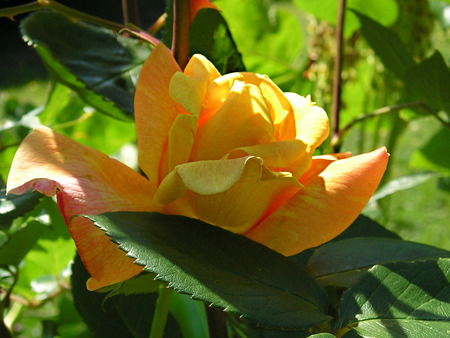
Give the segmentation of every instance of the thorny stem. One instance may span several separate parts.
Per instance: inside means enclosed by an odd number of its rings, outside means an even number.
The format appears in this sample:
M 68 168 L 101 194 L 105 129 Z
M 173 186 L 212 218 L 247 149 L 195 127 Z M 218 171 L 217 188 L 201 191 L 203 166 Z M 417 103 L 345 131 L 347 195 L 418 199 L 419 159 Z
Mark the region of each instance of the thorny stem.
M 339 118 L 341 102 L 341 79 L 343 51 L 343 29 L 344 25 L 345 15 L 346 0 L 339 0 L 337 17 L 336 32 L 336 52 L 334 62 L 333 89 L 332 116 L 332 152 L 336 153 L 339 152 L 339 145 L 333 141 L 337 136 L 339 132 Z
M 354 125 L 367 119 L 373 118 L 382 115 L 393 113 L 406 108 L 421 108 L 425 110 L 432 115 L 442 123 L 445 127 L 450 128 L 450 123 L 444 120 L 432 109 L 421 101 L 415 101 L 417 102 L 412 102 L 379 108 L 371 112 L 354 119 L 338 131 L 334 138 L 332 140 L 332 147 L 340 146 L 342 142 L 344 136 Z
M 178 63 L 181 69 L 184 69 L 189 59 L 189 34 L 190 28 L 189 5 L 189 0 L 173 0 L 173 29 L 172 48 L 172 52 L 175 59 Z

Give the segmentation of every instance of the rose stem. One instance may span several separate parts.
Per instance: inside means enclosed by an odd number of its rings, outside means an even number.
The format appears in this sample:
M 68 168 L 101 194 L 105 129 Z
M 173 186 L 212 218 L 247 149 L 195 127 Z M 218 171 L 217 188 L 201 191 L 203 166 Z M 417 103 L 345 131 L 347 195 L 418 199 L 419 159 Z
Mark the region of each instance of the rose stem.
M 181 69 L 184 69 L 189 59 L 189 33 L 190 29 L 189 8 L 189 0 L 173 0 L 173 29 L 172 48 L 172 52 L 175 59 L 178 63 Z
M 334 62 L 333 87 L 332 117 L 332 144 L 335 144 L 332 148 L 332 152 L 338 153 L 340 147 L 338 143 L 334 142 L 333 140 L 338 137 L 339 131 L 339 118 L 341 103 L 341 78 L 343 51 L 343 29 L 344 25 L 345 13 L 346 0 L 339 0 L 337 18 L 335 38 L 336 38 L 336 50 Z

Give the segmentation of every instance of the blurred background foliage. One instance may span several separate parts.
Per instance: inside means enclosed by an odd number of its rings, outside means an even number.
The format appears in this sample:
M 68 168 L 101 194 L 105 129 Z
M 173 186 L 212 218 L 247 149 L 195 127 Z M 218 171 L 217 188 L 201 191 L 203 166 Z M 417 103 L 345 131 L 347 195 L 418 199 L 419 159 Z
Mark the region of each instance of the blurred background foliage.
M 388 169 L 379 191 L 362 212 L 405 239 L 448 249 L 450 238 L 449 215 L 450 195 L 450 141 L 449 118 L 450 85 L 448 66 L 450 62 L 450 1 L 422 0 L 347 0 L 347 6 L 375 21 L 400 39 L 404 55 L 411 60 L 410 67 L 419 67 L 416 73 L 406 70 L 404 77 L 383 52 L 393 49 L 389 44 L 378 46 L 370 39 L 371 28 L 360 27 L 363 22 L 354 11 L 345 12 L 342 100 L 340 127 L 345 129 L 346 125 L 366 114 L 371 117 L 355 123 L 341 139 L 340 150 L 359 154 L 385 145 L 391 155 Z M 311 96 L 318 105 L 331 113 L 334 57 L 336 50 L 335 28 L 338 0 L 309 1 L 305 0 L 219 0 L 214 2 L 222 11 L 247 71 L 267 74 L 283 90 Z M 27 15 L 19 15 L 14 22 L 0 17 L 0 42 L 2 49 L 0 56 L 0 176 L 6 180 L 13 156 L 20 142 L 33 126 L 42 123 L 80 142 L 94 147 L 136 168 L 135 130 L 132 121 L 121 121 L 101 113 L 86 103 L 71 89 L 53 81 L 35 50 L 22 40 L 19 24 Z M 14 217 L 2 218 L 0 224 L 0 254 L 20 247 L 24 255 L 1 263 L 2 301 L 8 298 L 7 292 L 14 284 L 13 304 L 2 303 L 2 308 L 8 308 L 4 318 L 7 326 L 12 326 L 18 337 L 37 337 L 47 332 L 48 336 L 81 337 L 91 335 L 74 309 L 70 292 L 70 263 L 76 251 L 53 201 L 49 198 L 37 199 L 33 202 L 37 207 L 7 225 Z M 123 21 L 120 1 L 61 0 L 60 3 L 96 16 L 118 22 Z M 139 1 L 141 27 L 146 28 L 165 12 L 165 0 Z M 5 1 L 0 3 L 0 8 L 18 5 L 28 1 Z M 417 81 L 425 84 L 427 90 L 417 93 Z M 440 57 L 443 61 L 443 70 L 435 69 Z M 2 209 L 11 201 L 2 196 Z M 329 140 L 322 150 L 327 152 L 331 149 Z M 427 106 L 412 104 L 420 100 L 427 102 Z M 18 244 L 13 238 L 28 238 Z M 164 27 L 158 36 L 163 37 Z

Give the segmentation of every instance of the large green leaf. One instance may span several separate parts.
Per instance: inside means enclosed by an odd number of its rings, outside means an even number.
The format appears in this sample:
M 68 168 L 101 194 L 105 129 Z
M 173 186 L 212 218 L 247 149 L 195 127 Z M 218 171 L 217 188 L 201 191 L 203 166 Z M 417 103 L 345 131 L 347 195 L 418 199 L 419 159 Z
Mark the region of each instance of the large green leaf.
M 308 262 L 308 271 L 323 285 L 333 285 L 337 286 L 348 287 L 353 284 L 356 280 L 366 273 L 369 268 L 377 264 L 382 264 L 394 262 L 407 262 L 413 260 L 430 258 L 431 257 L 450 257 L 450 252 L 445 250 L 417 243 L 388 238 L 353 238 L 325 244 L 316 250 Z
M 133 102 L 135 83 L 142 64 L 150 51 L 149 45 L 145 45 L 130 39 L 116 36 L 106 29 L 80 22 L 74 22 L 63 14 L 47 11 L 39 11 L 30 15 L 22 21 L 21 25 L 24 36 L 28 43 L 33 45 L 54 77 L 75 91 L 89 104 L 104 113 L 120 119 L 127 119 L 133 117 Z
M 354 329 L 360 336 L 383 337 L 448 337 L 450 310 L 449 304 L 450 300 L 450 258 L 408 262 L 394 263 L 375 266 L 353 286 L 345 292 L 340 303 L 338 325 L 344 332 L 348 329 Z
M 409 99 L 413 101 L 416 100 L 423 102 L 436 111 L 442 110 L 447 112 L 447 117 L 450 117 L 450 70 L 440 53 L 437 50 L 432 56 L 422 61 L 421 63 L 407 69 L 405 75 L 405 91 Z
M 361 214 L 357 218 L 345 231 L 330 241 L 332 242 L 358 237 L 378 237 L 399 239 L 400 237 L 396 234 L 386 229 L 381 225 L 368 217 Z M 306 268 L 309 260 L 317 248 L 312 248 L 304 251 L 296 255 L 289 257 L 294 261 L 302 266 Z
M 326 305 L 326 297 L 323 290 L 316 283 L 302 268 L 283 256 L 247 238 L 190 218 L 142 212 L 114 212 L 89 217 L 100 227 L 130 256 L 136 258 L 137 264 L 143 265 L 146 270 L 157 274 L 157 278 L 168 283 L 175 290 L 192 295 L 194 299 L 202 300 L 213 305 L 238 314 L 263 326 L 277 328 L 302 329 L 321 323 L 330 318 L 323 312 Z
M 245 67 L 243 63 L 240 55 L 234 42 L 227 24 L 220 12 L 214 9 L 203 9 L 198 12 L 192 24 L 190 34 L 190 54 L 200 53 L 206 57 L 214 64 L 221 74 L 225 74 L 233 72 L 244 71 Z
M 388 69 L 399 78 L 402 79 L 408 67 L 412 66 L 415 64 L 411 56 L 407 52 L 400 39 L 395 33 L 367 16 L 355 11 L 354 11 L 361 23 L 361 31 L 367 42 L 373 49 L 384 65 Z

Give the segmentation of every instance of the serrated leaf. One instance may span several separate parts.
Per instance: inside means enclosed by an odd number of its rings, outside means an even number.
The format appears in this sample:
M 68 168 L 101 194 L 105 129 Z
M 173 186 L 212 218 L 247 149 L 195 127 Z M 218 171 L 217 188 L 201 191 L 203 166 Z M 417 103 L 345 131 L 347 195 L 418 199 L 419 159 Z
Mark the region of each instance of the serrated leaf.
M 375 266 L 353 286 L 344 293 L 339 309 L 338 328 L 353 329 L 360 335 L 365 336 L 385 337 L 389 336 L 402 337 L 448 337 L 450 310 L 449 304 L 450 300 L 450 258 L 442 258 L 423 261 L 392 263 Z
M 377 264 L 382 264 L 394 262 L 406 262 L 421 259 L 427 259 L 431 257 L 450 257 L 450 252 L 445 250 L 422 244 L 395 239 L 385 238 L 351 238 L 326 244 L 315 250 L 308 263 L 308 270 L 313 277 L 322 285 L 332 285 L 344 287 L 348 287 L 355 283 L 360 277 L 366 273 L 369 268 Z
M 351 11 L 354 12 L 361 22 L 361 32 L 368 43 L 373 49 L 384 65 L 388 69 L 402 80 L 408 67 L 412 66 L 415 64 L 410 54 L 406 50 L 397 34 L 370 18 L 356 11 Z
M 199 11 L 195 17 L 191 26 L 190 37 L 190 54 L 200 53 L 206 57 L 214 64 L 221 74 L 225 74 L 233 72 L 245 71 L 245 67 L 231 35 L 231 33 L 226 22 L 219 11 L 207 8 Z
M 63 14 L 49 11 L 39 11 L 33 13 L 23 20 L 21 24 L 24 37 L 29 43 L 35 46 L 37 51 L 52 74 L 55 78 L 75 91 L 89 104 L 104 113 L 119 119 L 126 120 L 133 117 L 133 102 L 135 83 L 141 66 L 150 50 L 148 45 L 140 44 L 134 40 L 118 37 L 106 29 L 80 22 L 74 22 Z
M 436 111 L 447 111 L 447 118 L 450 118 L 450 71 L 441 54 L 436 50 L 432 56 L 422 61 L 421 63 L 407 69 L 405 75 L 405 92 L 410 100 L 415 101 L 415 100 L 423 102 Z
M 136 258 L 136 263 L 144 266 L 145 270 L 156 273 L 158 279 L 169 283 L 170 287 L 228 311 L 233 312 L 266 327 L 296 329 L 305 328 L 324 322 L 330 318 L 324 314 L 326 300 L 324 292 L 304 270 L 285 257 L 247 238 L 190 218 L 142 212 L 114 212 L 93 216 L 86 216 L 101 228 L 130 256 Z
M 33 192 L 28 192 L 22 195 L 18 195 L 10 194 L 6 195 L 6 190 L 1 188 L 0 193 L 0 225 L 8 225 L 16 218 L 24 215 L 28 212 L 34 209 L 35 206 L 38 205 L 43 195 L 35 191 Z
M 360 214 L 354 222 L 342 233 L 338 236 L 331 240 L 331 242 L 340 241 L 340 240 L 358 237 L 377 237 L 392 238 L 399 239 L 400 237 L 396 234 L 386 229 L 381 225 L 370 218 Z M 317 248 L 312 248 L 304 251 L 296 255 L 289 257 L 298 264 L 305 268 L 306 268 L 309 260 L 312 255 Z
M 2 244 L 0 248 L 0 265 L 11 265 L 18 266 L 21 261 L 38 240 L 43 229 L 43 225 L 36 221 L 30 221 L 21 226 L 18 230 L 11 234 L 9 236 L 5 243 Z
M 72 267 L 72 275 L 71 280 L 73 297 L 75 306 L 87 325 L 96 337 L 104 338 L 115 337 L 148 337 L 150 332 L 157 295 L 158 294 L 124 295 L 119 295 L 105 302 L 106 294 L 88 291 L 86 287 L 86 281 L 90 277 L 78 255 L 76 255 Z M 173 317 L 169 315 L 166 327 L 166 334 L 173 337 L 181 335 L 177 324 Z

